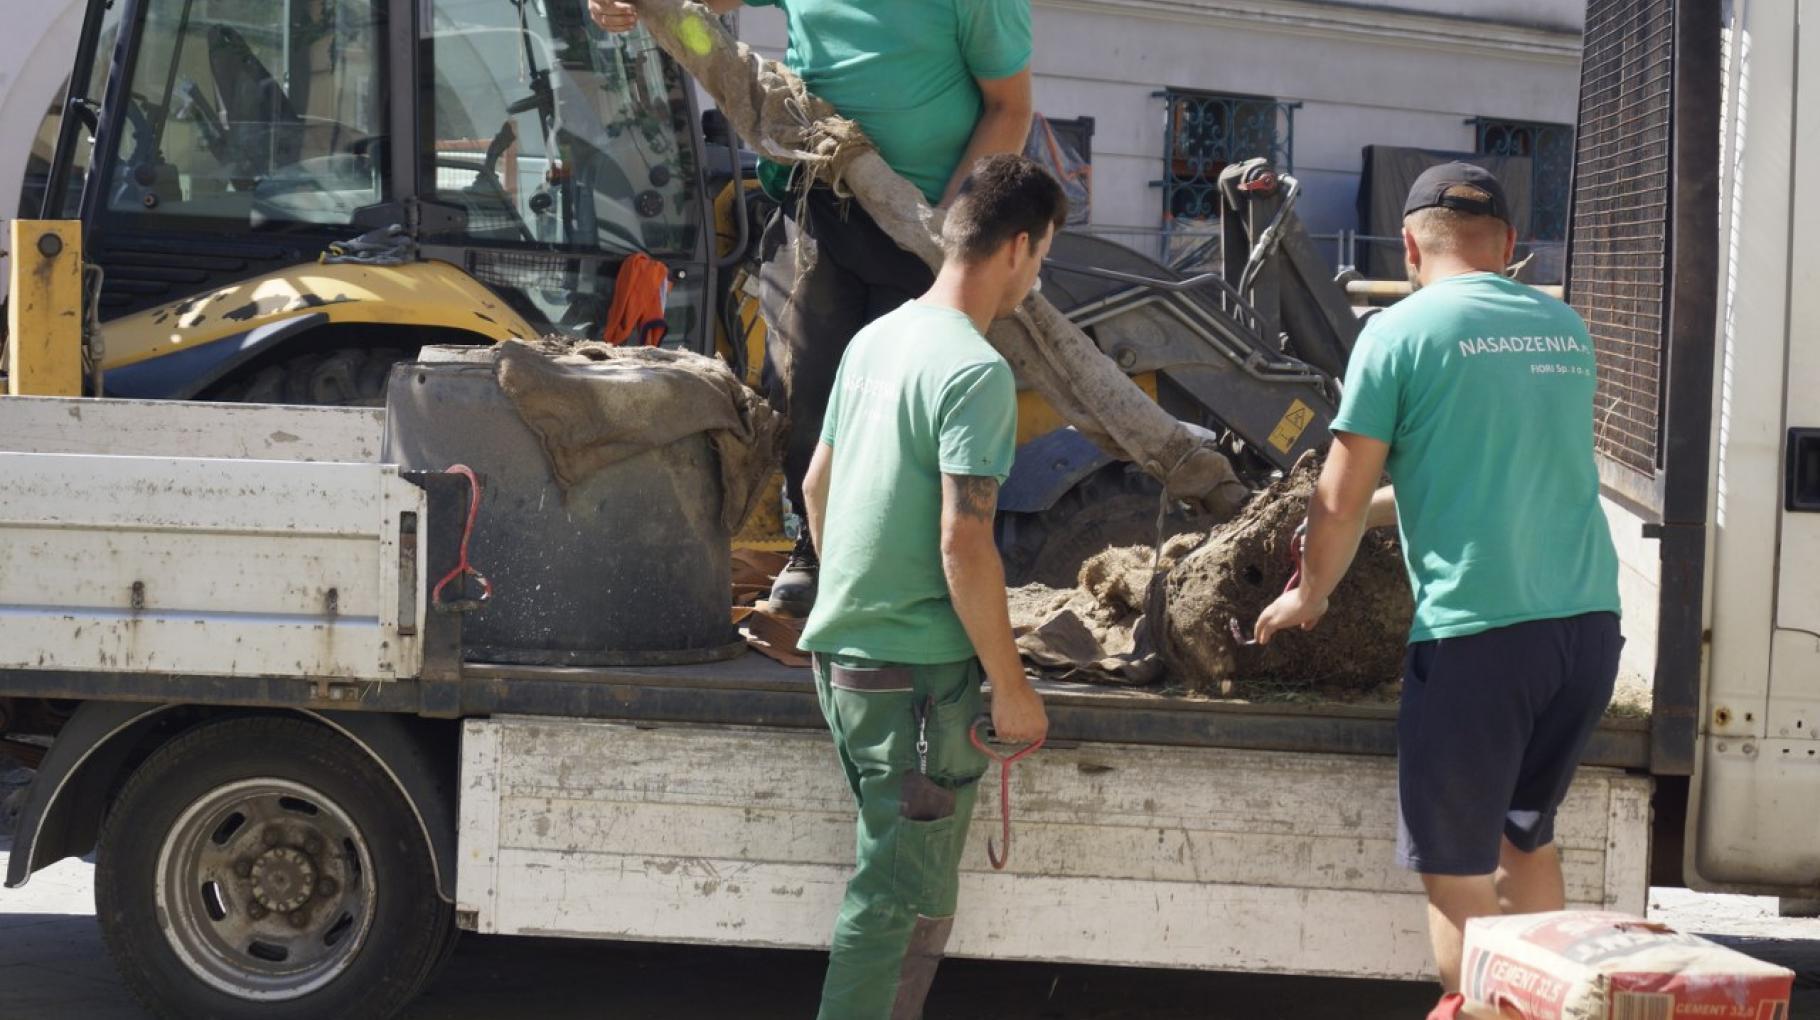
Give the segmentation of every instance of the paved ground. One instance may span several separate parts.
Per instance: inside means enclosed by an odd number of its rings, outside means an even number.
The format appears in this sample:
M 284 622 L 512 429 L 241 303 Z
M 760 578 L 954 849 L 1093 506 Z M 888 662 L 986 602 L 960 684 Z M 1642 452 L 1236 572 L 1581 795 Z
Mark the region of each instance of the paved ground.
M 688 1020 L 736 1016 L 746 1020 L 795 1020 L 812 1015 L 822 969 L 820 954 L 469 936 L 443 976 L 407 1015 L 410 1020 L 493 1020 L 504 1017 L 556 1020 Z M 1248 1020 L 1287 1017 L 1303 1020 L 1401 1020 L 1421 1017 L 1435 996 L 1428 985 L 1045 965 L 952 961 L 945 966 L 928 1009 L 929 1017 L 992 1020 Z M 68 860 L 34 877 L 26 889 L 0 891 L 0 1020 L 144 1020 L 113 974 L 92 918 L 92 866 Z M 1687 929 L 1720 934 L 1733 946 L 1804 972 L 1792 1020 L 1820 1020 L 1820 920 L 1778 919 L 1772 899 L 1703 896 L 1676 890 L 1656 890 L 1651 913 Z M 0 837 L 0 871 L 8 842 Z

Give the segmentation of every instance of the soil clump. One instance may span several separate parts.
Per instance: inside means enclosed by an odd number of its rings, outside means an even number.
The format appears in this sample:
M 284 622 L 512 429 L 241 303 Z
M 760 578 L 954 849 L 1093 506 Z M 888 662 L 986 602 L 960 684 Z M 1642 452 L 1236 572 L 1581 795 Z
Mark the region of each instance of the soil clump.
M 1414 606 L 1395 534 L 1387 528 L 1367 534 L 1349 573 L 1331 599 L 1329 612 L 1313 631 L 1281 634 L 1267 647 L 1244 645 L 1232 635 L 1232 620 L 1247 637 L 1258 614 L 1283 591 L 1298 567 L 1291 548 L 1319 472 L 1319 462 L 1310 454 L 1279 481 L 1257 494 L 1236 516 L 1206 532 L 1170 537 L 1158 551 L 1148 547 L 1111 548 L 1085 561 L 1073 590 L 1030 585 L 1012 592 L 1012 619 L 1024 656 L 1057 679 L 1144 685 L 1163 682 L 1193 694 L 1275 700 L 1378 700 L 1394 696 Z

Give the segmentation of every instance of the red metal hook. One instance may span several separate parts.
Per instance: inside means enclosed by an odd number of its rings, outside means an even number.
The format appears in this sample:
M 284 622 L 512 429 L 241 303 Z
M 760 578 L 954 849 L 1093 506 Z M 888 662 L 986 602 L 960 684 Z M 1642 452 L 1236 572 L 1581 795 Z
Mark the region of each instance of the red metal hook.
M 1041 747 L 1045 741 L 1040 739 L 1008 755 L 1001 755 L 991 749 L 981 737 L 982 724 L 990 726 L 990 716 L 980 716 L 969 730 L 970 741 L 977 750 L 1000 765 L 1000 795 L 1004 857 L 1000 857 L 989 836 L 987 843 L 987 853 L 990 864 L 996 870 L 1003 870 L 1008 861 L 1011 843 L 1010 773 L 1013 765 Z
M 465 612 L 474 610 L 490 599 L 493 593 L 493 586 L 486 576 L 472 566 L 469 560 L 469 547 L 476 522 L 482 494 L 482 486 L 475 472 L 464 464 L 449 466 L 446 473 L 466 476 L 470 486 L 470 497 L 467 519 L 460 542 L 458 563 L 434 587 L 431 601 L 434 609 L 445 612 Z M 464 598 L 445 603 L 442 598 L 445 587 L 465 575 L 470 575 L 477 579 L 481 588 L 480 597 L 471 599 Z

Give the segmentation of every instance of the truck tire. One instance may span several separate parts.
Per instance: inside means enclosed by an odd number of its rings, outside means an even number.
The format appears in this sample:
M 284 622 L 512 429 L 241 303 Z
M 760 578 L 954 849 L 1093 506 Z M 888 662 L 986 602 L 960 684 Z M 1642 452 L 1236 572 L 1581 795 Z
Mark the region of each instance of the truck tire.
M 1155 544 L 1162 485 L 1135 466 L 1117 461 L 1084 478 L 1046 510 L 1035 513 L 1004 513 L 999 516 L 996 533 L 1009 587 L 1035 583 L 1062 589 L 1074 587 L 1085 560 L 1109 548 Z M 1171 508 L 1163 523 L 1167 537 L 1212 525 L 1213 521 L 1192 515 L 1178 505 Z
M 221 388 L 219 399 L 238 402 L 332 406 L 384 407 L 387 378 L 394 364 L 415 357 L 411 352 L 391 347 L 347 347 L 306 353 L 265 365 L 243 378 Z
M 130 992 L 157 1016 L 174 1020 L 300 1020 L 333 1016 L 342 1020 L 386 1020 L 415 996 L 453 939 L 453 909 L 438 895 L 431 854 L 411 806 L 385 772 L 362 750 L 335 732 L 297 718 L 244 717 L 199 725 L 158 749 L 132 774 L 105 817 L 97 851 L 96 908 L 105 944 Z

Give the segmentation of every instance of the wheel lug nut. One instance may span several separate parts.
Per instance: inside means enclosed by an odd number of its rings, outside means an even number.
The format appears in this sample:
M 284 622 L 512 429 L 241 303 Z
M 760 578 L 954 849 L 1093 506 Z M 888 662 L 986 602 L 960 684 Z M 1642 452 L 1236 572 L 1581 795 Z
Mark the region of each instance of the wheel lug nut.
M 250 918 L 254 920 L 260 920 L 266 917 L 268 913 L 267 909 L 261 904 L 255 901 L 249 904 L 247 908 L 247 913 Z
M 338 883 L 331 878 L 323 877 L 316 882 L 316 892 L 322 898 L 326 899 L 337 895 L 339 891 Z
M 235 872 L 237 876 L 243 879 L 247 879 L 252 876 L 254 865 L 250 860 L 243 860 L 236 863 L 235 868 Z
M 279 828 L 274 825 L 265 829 L 262 836 L 264 844 L 269 847 L 275 847 L 281 842 L 283 834 Z
M 301 929 L 305 928 L 309 922 L 309 916 L 304 910 L 297 910 L 289 914 L 287 919 L 294 928 Z
M 304 851 L 311 855 L 318 855 L 322 852 L 323 846 L 323 842 L 319 836 L 312 834 L 305 839 L 303 846 Z

